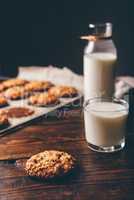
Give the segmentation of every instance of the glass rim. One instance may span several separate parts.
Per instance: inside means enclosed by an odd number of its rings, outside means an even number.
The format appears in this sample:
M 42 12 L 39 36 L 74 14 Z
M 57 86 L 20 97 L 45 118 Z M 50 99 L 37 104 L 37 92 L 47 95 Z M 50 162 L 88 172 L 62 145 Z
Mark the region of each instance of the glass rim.
M 85 111 L 91 111 L 89 110 L 96 112 L 106 112 L 114 113 L 123 111 L 127 111 L 129 110 L 129 106 L 128 102 L 123 99 L 119 99 L 114 97 L 94 97 L 92 98 L 91 98 L 85 101 L 83 105 L 84 112 Z M 111 102 L 119 104 L 125 107 L 123 108 L 114 110 L 114 111 L 107 110 L 107 111 L 105 109 L 105 111 L 102 109 L 101 111 L 96 109 L 91 108 L 88 110 L 86 109 L 89 104 L 93 103 L 94 102 Z M 101 100 L 102 101 L 97 101 L 97 100 Z

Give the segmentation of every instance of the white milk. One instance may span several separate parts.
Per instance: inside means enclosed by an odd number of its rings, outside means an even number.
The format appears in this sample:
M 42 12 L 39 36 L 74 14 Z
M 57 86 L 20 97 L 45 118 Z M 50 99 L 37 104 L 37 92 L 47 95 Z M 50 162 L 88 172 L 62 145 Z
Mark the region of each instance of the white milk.
M 89 105 L 84 112 L 85 129 L 86 139 L 88 143 L 92 144 L 97 146 L 108 147 L 119 144 L 124 137 L 125 135 L 126 123 L 128 112 L 125 106 L 116 103 L 108 102 L 96 102 Z
M 113 96 L 114 90 L 114 82 L 115 64 L 117 59 L 116 54 L 112 53 L 93 53 L 91 54 L 85 54 L 84 57 L 84 88 L 85 100 L 86 100 L 92 97 L 101 96 L 105 97 L 112 96 Z

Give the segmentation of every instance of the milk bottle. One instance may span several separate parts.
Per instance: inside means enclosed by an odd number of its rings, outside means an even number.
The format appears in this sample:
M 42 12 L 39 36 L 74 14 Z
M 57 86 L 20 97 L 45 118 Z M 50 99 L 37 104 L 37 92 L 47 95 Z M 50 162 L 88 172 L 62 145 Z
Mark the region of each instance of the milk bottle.
M 89 26 L 93 31 L 92 30 L 92 35 L 84 37 L 81 39 L 86 39 L 88 40 L 88 44 L 85 49 L 84 54 L 84 92 L 85 100 L 89 99 L 93 97 L 109 97 L 113 96 L 114 92 L 114 86 L 115 70 L 117 58 L 117 54 L 116 49 L 113 42 L 111 38 L 112 36 L 112 24 L 110 23 L 107 23 L 103 24 L 90 24 Z

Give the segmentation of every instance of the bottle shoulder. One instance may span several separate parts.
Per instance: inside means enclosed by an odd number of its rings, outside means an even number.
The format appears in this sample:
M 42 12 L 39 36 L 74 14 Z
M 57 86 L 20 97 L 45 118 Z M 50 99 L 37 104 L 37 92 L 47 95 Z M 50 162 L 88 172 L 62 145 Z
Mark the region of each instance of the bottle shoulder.
M 107 53 L 105 52 L 110 53 L 117 55 L 117 51 L 114 43 L 112 39 L 108 40 L 100 40 L 93 42 L 95 41 L 89 41 L 84 50 L 84 54 L 89 54 L 102 52 L 103 53 Z

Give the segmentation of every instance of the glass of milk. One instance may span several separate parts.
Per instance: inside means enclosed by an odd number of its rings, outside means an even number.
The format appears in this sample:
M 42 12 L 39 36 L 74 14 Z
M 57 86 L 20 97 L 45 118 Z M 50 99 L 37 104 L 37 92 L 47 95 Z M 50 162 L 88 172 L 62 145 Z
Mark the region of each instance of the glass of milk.
M 127 120 L 128 112 L 128 103 L 125 101 L 120 99 L 120 100 L 114 98 L 104 97 L 96 97 L 86 101 L 84 105 L 84 114 L 85 134 L 86 140 L 88 144 L 89 148 L 90 148 L 95 151 L 102 152 L 114 152 L 122 149 L 125 145 L 126 124 Z
M 109 97 L 113 96 L 114 92 L 114 88 L 115 70 L 117 58 L 117 51 L 112 39 L 112 24 L 110 23 L 106 23 L 102 24 L 89 24 L 89 26 L 91 34 L 87 36 L 82 37 L 82 39 L 87 39 L 88 43 L 84 51 L 84 94 L 85 100 L 86 100 L 93 97 Z

